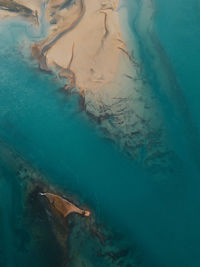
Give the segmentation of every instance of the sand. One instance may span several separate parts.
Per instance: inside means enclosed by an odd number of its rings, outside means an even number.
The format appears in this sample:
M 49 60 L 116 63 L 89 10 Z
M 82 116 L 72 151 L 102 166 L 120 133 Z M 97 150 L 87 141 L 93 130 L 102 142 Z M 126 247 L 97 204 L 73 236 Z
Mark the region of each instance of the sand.
M 161 118 L 159 109 L 151 89 L 143 78 L 142 70 L 138 60 L 138 51 L 134 36 L 130 36 L 131 31 L 127 22 L 127 12 L 121 12 L 125 17 L 119 16 L 118 5 L 118 0 L 48 0 L 46 4 L 45 16 L 49 27 L 49 32 L 47 38 L 32 45 L 32 54 L 39 62 L 41 69 L 48 71 L 54 71 L 61 77 L 66 78 L 66 90 L 74 90 L 82 95 L 83 101 L 83 106 L 87 113 L 97 120 L 101 128 L 109 139 L 113 140 L 125 151 L 134 158 L 146 165 L 159 164 L 168 161 L 164 159 L 167 154 L 164 138 L 161 133 Z M 39 0 L 34 2 L 23 0 L 18 0 L 19 3 L 25 5 L 33 10 L 33 14 L 41 15 Z M 123 20 L 126 21 L 123 26 Z M 129 38 L 129 44 L 126 43 Z
M 35 1 L 31 0 L 14 0 L 19 4 L 29 8 L 34 12 L 32 13 L 38 17 L 41 15 L 41 0 L 33 0 Z
M 54 19 L 57 21 L 56 26 L 53 25 L 48 38 L 43 42 L 36 44 L 41 54 L 45 55 L 46 65 L 50 68 L 60 68 L 61 75 L 65 75 L 71 78 L 71 74 L 73 73 L 75 77 L 73 85 L 79 88 L 81 91 L 86 90 L 94 90 L 101 87 L 114 80 L 121 58 L 121 54 L 125 55 L 129 58 L 125 45 L 121 37 L 118 13 L 116 10 L 117 6 L 117 1 L 109 1 L 85 0 L 84 2 L 80 1 L 76 1 L 76 4 L 67 10 L 60 12 L 59 15 L 63 19 L 56 20 L 57 14 L 51 18 L 52 8 L 51 2 L 56 2 L 54 1 L 50 1 L 47 7 L 47 17 L 50 23 Z M 56 41 L 52 41 L 64 31 L 67 32 Z
M 41 5 L 40 0 L 31 1 L 29 0 L 12 0 L 14 1 L 8 0 L 0 0 L 0 19 L 4 19 L 9 18 L 20 16 L 24 17 L 25 19 L 30 21 L 34 24 L 38 24 L 38 17 L 40 14 L 41 9 Z
M 50 193 L 41 193 L 41 195 L 46 197 L 49 200 L 51 207 L 61 214 L 64 218 L 67 218 L 68 215 L 72 213 L 77 213 L 79 214 L 87 217 L 90 216 L 90 211 L 83 210 L 79 208 L 72 203 L 65 199 L 57 195 Z

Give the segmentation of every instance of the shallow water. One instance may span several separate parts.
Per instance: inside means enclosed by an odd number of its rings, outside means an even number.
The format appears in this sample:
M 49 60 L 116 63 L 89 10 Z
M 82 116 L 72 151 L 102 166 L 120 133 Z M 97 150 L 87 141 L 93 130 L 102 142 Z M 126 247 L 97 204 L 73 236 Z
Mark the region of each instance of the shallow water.
M 135 1 L 135 12 L 134 17 L 130 17 L 130 22 L 140 48 L 140 59 L 144 67 L 144 73 L 147 77 L 155 96 L 161 104 L 165 128 L 168 135 L 169 145 L 180 160 L 179 163 L 174 163 L 172 171 L 164 173 L 162 169 L 157 176 L 131 160 L 107 139 L 103 138 L 100 131 L 90 119 L 80 110 L 78 96 L 68 96 L 59 90 L 62 86 L 63 81 L 59 81 L 57 77 L 39 71 L 36 63 L 32 61 L 28 48 L 31 42 L 43 35 L 45 30 L 37 33 L 30 26 L 19 21 L 2 24 L 0 30 L 0 139 L 15 149 L 28 161 L 47 175 L 50 182 L 71 193 L 77 195 L 93 209 L 99 221 L 121 233 L 130 246 L 140 251 L 140 266 L 199 266 L 200 262 L 199 252 L 200 234 L 199 228 L 200 216 L 198 153 L 199 148 L 197 143 L 199 122 L 198 112 L 199 108 L 198 90 L 199 84 L 197 71 L 199 62 L 197 52 L 199 45 L 197 41 L 199 17 L 197 1 L 193 0 L 190 4 L 181 2 L 155 0 L 153 8 L 156 12 L 151 22 L 151 28 L 154 38 L 154 42 L 147 40 L 152 40 L 146 32 L 146 28 L 144 16 L 144 3 L 149 1 Z M 8 167 L 5 162 L 1 162 L 0 183 L 1 198 L 0 205 L 0 266 L 49 266 L 54 266 L 59 253 L 48 259 L 47 252 L 42 255 L 37 249 L 30 237 L 29 228 L 23 224 L 23 195 L 12 168 Z M 178 49 L 179 43 L 187 32 L 190 38 L 190 48 L 187 42 Z M 175 78 L 177 85 L 175 94 L 171 86 Z M 165 83 L 167 76 L 171 82 Z M 178 18 L 179 23 L 175 23 Z
M 200 21 L 199 12 L 199 1 L 168 1 L 157 0 L 153 1 L 133 1 L 131 5 L 135 5 L 137 11 L 135 17 L 129 16 L 130 24 L 139 41 L 140 47 L 140 55 L 143 63 L 144 73 L 152 87 L 157 98 L 161 104 L 168 137 L 173 149 L 184 163 L 188 171 L 185 177 L 181 174 L 175 182 L 175 178 L 172 174 L 168 179 L 176 183 L 177 187 L 173 192 L 173 188 L 170 184 L 168 195 L 164 197 L 167 204 L 163 206 L 166 220 L 165 230 L 168 236 L 160 240 L 156 245 L 157 252 L 158 266 L 199 266 L 200 261 L 199 254 L 199 231 L 198 227 L 199 221 L 199 201 L 198 197 L 199 193 L 199 169 L 200 157 L 199 150 L 200 146 L 199 129 L 199 91 L 200 83 L 198 77 L 198 72 L 200 65 L 198 49 L 200 47 L 199 28 Z M 178 165 L 174 167 L 181 168 L 183 167 Z M 154 221 L 157 223 L 158 216 Z M 157 242 L 155 236 L 153 240 Z

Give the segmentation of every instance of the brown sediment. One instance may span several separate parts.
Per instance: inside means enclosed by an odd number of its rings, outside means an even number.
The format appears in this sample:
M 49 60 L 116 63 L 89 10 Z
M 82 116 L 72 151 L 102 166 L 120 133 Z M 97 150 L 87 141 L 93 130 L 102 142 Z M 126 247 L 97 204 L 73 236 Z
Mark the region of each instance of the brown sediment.
M 58 195 L 50 193 L 41 193 L 41 195 L 43 195 L 49 200 L 51 207 L 57 211 L 65 218 L 67 218 L 68 215 L 72 213 L 77 213 L 82 215 L 86 217 L 90 216 L 90 211 L 81 209 L 76 206 L 72 203 L 68 201 L 69 200 L 63 198 Z
M 50 24 L 53 19 L 56 19 L 56 30 L 53 26 L 53 29 L 50 28 L 50 33 L 48 37 L 43 41 L 41 41 L 37 43 L 32 46 L 32 54 L 40 63 L 40 67 L 41 69 L 49 71 L 51 69 L 47 66 L 46 57 L 49 49 L 61 38 L 67 33 L 73 29 L 80 21 L 83 16 L 85 11 L 84 0 L 78 0 L 76 4 L 72 6 L 69 10 L 67 8 L 66 15 L 66 16 L 59 15 L 59 8 L 57 8 L 61 5 L 54 0 L 50 0 L 47 5 L 46 17 Z M 54 10 L 55 8 L 55 15 L 52 11 L 52 9 Z M 58 17 L 57 19 L 55 18 Z
M 70 88 L 76 87 L 76 78 L 75 73 L 71 70 L 71 66 L 73 61 L 74 55 L 74 50 L 75 44 L 73 43 L 72 47 L 71 58 L 69 63 L 67 67 L 66 74 L 68 76 L 66 76 L 70 82 Z
M 0 18 L 7 17 L 9 16 L 9 12 L 13 14 L 20 15 L 26 18 L 26 19 L 30 19 L 33 23 L 38 24 L 38 12 L 37 7 L 34 9 L 33 10 L 30 6 L 29 8 L 29 3 L 23 2 L 25 1 L 15 0 L 17 1 L 11 0 L 0 0 L 0 11 L 1 13 Z
M 73 60 L 74 54 L 74 48 L 75 44 L 73 42 L 72 49 L 71 58 L 67 68 L 70 69 L 71 69 L 71 65 Z
M 104 21 L 105 33 L 102 38 L 102 39 L 101 43 L 103 47 L 104 43 L 104 42 L 109 33 L 109 31 L 107 25 L 107 13 L 104 11 L 102 11 L 100 12 L 104 14 Z
M 41 54 L 40 51 L 39 47 L 35 44 L 34 43 L 31 47 L 32 51 L 32 56 L 40 62 L 40 69 L 46 71 L 51 71 L 49 67 L 48 67 L 46 63 L 46 59 L 45 55 Z
M 132 57 L 125 48 L 121 47 L 118 47 L 118 49 L 120 49 L 128 58 L 132 63 L 134 63 L 135 66 L 140 67 L 139 65 Z

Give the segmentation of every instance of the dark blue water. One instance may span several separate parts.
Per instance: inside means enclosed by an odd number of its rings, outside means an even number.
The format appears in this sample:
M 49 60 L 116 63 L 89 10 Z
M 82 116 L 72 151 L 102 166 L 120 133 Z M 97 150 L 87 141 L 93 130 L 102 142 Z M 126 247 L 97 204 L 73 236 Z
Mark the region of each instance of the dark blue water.
M 39 34 L 34 33 L 28 24 L 16 23 L 2 24 L 0 28 L 0 108 L 0 139 L 14 148 L 25 158 L 49 177 L 49 182 L 77 195 L 93 209 L 100 221 L 112 228 L 114 233 L 117 229 L 131 245 L 141 252 L 141 266 L 200 266 L 200 234 L 200 216 L 198 152 L 199 108 L 198 90 L 200 83 L 198 79 L 199 51 L 199 10 L 198 1 L 167 1 L 155 0 L 151 10 L 155 10 L 154 16 L 146 23 L 145 3 L 151 5 L 152 1 L 134 1 L 134 13 L 129 16 L 130 23 L 140 48 L 140 61 L 157 100 L 161 103 L 165 128 L 170 148 L 179 160 L 172 163 L 172 170 L 166 173 L 161 170 L 158 175 L 154 175 L 126 157 L 114 144 L 103 138 L 93 122 L 80 110 L 78 96 L 66 96 L 59 89 L 63 83 L 57 77 L 39 71 L 36 62 L 32 61 L 28 48 L 31 41 L 34 42 Z M 46 266 L 50 266 L 31 243 L 28 228 L 22 224 L 23 196 L 14 174 L 1 163 L 0 182 L 1 199 L 0 203 L 0 235 L 0 266 Z

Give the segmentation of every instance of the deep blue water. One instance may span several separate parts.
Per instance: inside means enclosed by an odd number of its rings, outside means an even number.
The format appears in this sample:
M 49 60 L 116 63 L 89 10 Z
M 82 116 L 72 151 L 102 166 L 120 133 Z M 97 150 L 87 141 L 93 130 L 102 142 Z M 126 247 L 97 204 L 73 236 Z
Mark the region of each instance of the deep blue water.
M 100 221 L 123 234 L 125 240 L 141 251 L 141 266 L 167 266 L 171 267 L 186 266 L 195 267 L 200 265 L 200 235 L 199 164 L 199 91 L 200 83 L 198 77 L 200 57 L 197 50 L 200 46 L 199 18 L 199 11 L 200 7 L 197 0 L 168 1 L 156 0 L 151 2 L 155 11 L 154 15 L 146 27 L 143 11 L 145 1 L 133 1 L 130 6 L 136 3 L 134 12 L 129 14 L 130 24 L 139 44 L 140 50 L 140 58 L 144 71 L 157 99 L 161 103 L 163 114 L 163 122 L 168 135 L 169 143 L 175 153 L 180 159 L 180 164 L 174 163 L 174 171 L 169 174 L 160 172 L 159 176 L 155 176 L 128 158 L 114 144 L 102 137 L 101 132 L 79 107 L 79 100 L 77 96 L 68 96 L 59 90 L 62 85 L 62 81 L 58 81 L 57 77 L 39 71 L 37 63 L 32 61 L 28 48 L 30 44 L 29 37 L 34 42 L 39 34 L 34 34 L 29 25 L 19 22 L 0 24 L 0 139 L 7 143 L 15 149 L 32 164 L 49 176 L 49 182 L 57 185 L 77 195 L 94 210 Z M 23 198 L 20 193 L 20 189 L 14 174 L 1 163 L 0 182 L 0 236 L 0 266 L 49 266 L 34 246 L 30 245 L 28 231 L 22 223 Z M 28 253 L 22 248 L 21 240 L 28 244 Z

